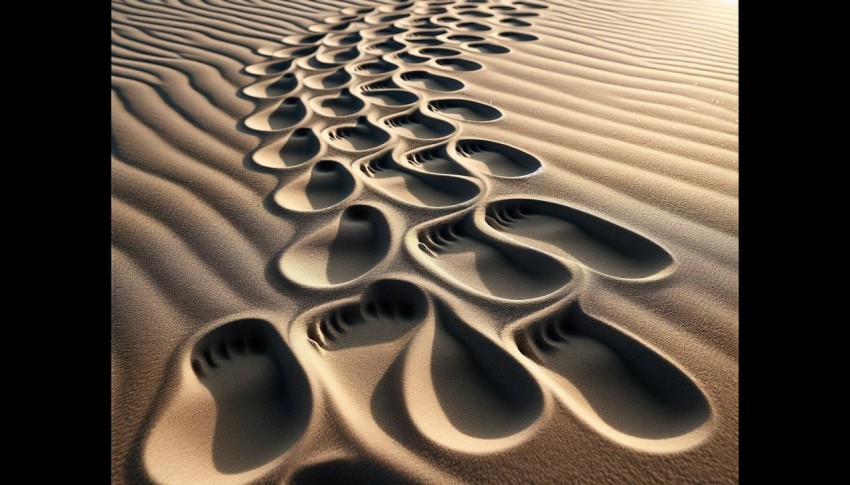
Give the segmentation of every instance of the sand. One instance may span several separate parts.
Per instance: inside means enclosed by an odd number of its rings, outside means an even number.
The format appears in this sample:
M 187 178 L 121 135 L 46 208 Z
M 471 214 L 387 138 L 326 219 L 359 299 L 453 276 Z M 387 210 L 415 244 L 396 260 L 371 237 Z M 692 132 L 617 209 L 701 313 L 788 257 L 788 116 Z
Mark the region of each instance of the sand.
M 418 1 L 122 0 L 113 3 L 112 322 L 112 477 L 114 483 L 736 483 L 738 479 L 738 188 L 737 3 L 717 0 L 498 0 Z

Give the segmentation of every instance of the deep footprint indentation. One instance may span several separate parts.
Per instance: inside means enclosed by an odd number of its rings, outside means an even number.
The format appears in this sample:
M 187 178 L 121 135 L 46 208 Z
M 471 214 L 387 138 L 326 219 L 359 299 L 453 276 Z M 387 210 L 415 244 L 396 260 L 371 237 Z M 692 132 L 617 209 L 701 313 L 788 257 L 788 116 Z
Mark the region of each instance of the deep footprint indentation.
M 402 61 L 409 64 L 416 64 L 425 62 L 429 60 L 429 58 L 421 56 L 418 56 L 409 52 L 401 52 L 396 55 L 397 58 Z
M 298 82 L 293 73 L 287 73 L 276 79 L 261 81 L 246 87 L 243 91 L 246 95 L 257 98 L 271 98 L 281 96 L 290 93 L 298 86 Z
M 408 163 L 417 168 L 431 173 L 467 176 L 471 175 L 471 172 L 462 166 L 448 154 L 448 145 L 444 143 L 440 145 L 408 152 L 405 156 Z
M 282 100 L 278 106 L 272 110 L 266 110 L 253 114 L 245 120 L 245 125 L 249 128 L 258 131 L 278 131 L 286 129 L 298 124 L 307 117 L 307 111 L 303 102 L 298 97 L 289 97 Z
M 456 131 L 455 127 L 449 123 L 423 114 L 419 109 L 412 113 L 408 114 L 394 116 L 386 119 L 383 123 L 402 135 L 407 137 L 426 140 L 443 138 L 452 134 Z
M 516 445 L 516 439 L 498 441 L 516 435 L 531 426 L 543 411 L 543 391 L 527 370 L 497 344 L 474 329 L 445 304 L 437 299 L 434 305 L 434 323 L 420 328 L 410 342 L 409 353 L 405 362 L 403 385 L 411 418 L 430 439 L 452 449 L 479 450 L 483 447 L 492 449 Z
M 385 74 L 396 70 L 400 66 L 383 60 L 374 60 L 372 61 L 368 61 L 358 64 L 353 67 L 353 71 L 358 74 L 364 76 Z
M 556 255 L 574 258 L 597 272 L 620 278 L 633 279 L 649 277 L 663 272 L 674 264 L 673 256 L 660 246 L 645 237 L 616 224 L 582 211 L 563 205 L 542 200 L 522 199 L 509 199 L 491 203 L 486 210 L 488 225 L 512 236 L 519 241 Z
M 335 89 L 347 85 L 352 79 L 352 77 L 344 68 L 340 68 L 332 72 L 314 75 L 306 78 L 304 82 L 307 87 L 320 90 Z
M 318 97 L 311 100 L 315 112 L 327 116 L 339 117 L 351 115 L 360 111 L 365 107 L 365 103 L 359 98 L 351 94 L 350 90 L 346 88 L 341 90 L 338 96 L 331 95 Z
M 481 294 L 509 300 L 525 300 L 546 296 L 565 286 L 573 278 L 568 269 L 554 258 L 543 253 L 516 245 L 507 244 L 484 234 L 475 225 L 471 216 L 467 215 L 461 218 L 431 225 L 425 224 L 414 229 L 415 239 L 408 239 L 408 248 L 436 273 L 453 279 L 462 286 Z
M 614 326 L 587 315 L 576 302 L 555 315 L 514 331 L 517 344 L 522 353 L 561 377 L 564 387 L 580 394 L 595 413 L 608 425 L 625 434 L 648 439 L 662 439 L 683 435 L 697 428 L 709 419 L 711 412 L 707 399 L 697 385 L 675 365 L 646 345 L 619 330 Z
M 437 59 L 434 61 L 438 66 L 438 67 L 453 71 L 462 72 L 477 71 L 483 69 L 483 65 L 474 61 L 458 58 L 450 58 L 446 59 Z
M 402 90 L 380 90 L 376 91 L 366 91 L 361 94 L 380 101 L 375 104 L 381 104 L 385 106 L 396 107 L 409 106 L 419 101 L 419 97 L 414 93 Z
M 483 122 L 499 120 L 503 116 L 502 112 L 495 107 L 467 99 L 451 98 L 435 99 L 428 103 L 428 109 L 433 112 L 459 120 Z
M 384 467 L 364 461 L 336 459 L 308 466 L 295 473 L 289 483 L 293 485 L 338 484 L 358 485 L 395 484 L 408 483 L 409 480 Z
M 334 145 L 342 149 L 350 151 L 364 151 L 376 148 L 387 142 L 390 138 L 389 134 L 385 131 L 374 125 L 365 117 L 362 116 L 358 118 L 355 126 L 346 126 L 330 128 L 327 132 L 328 137 Z
M 501 177 L 521 177 L 536 173 L 542 169 L 542 163 L 534 156 L 517 148 L 493 141 L 476 139 L 462 139 L 457 142 L 455 149 L 456 154 L 460 156 L 463 161 L 471 165 L 477 170 Z
M 263 76 L 282 73 L 291 67 L 292 63 L 292 59 L 272 59 L 270 60 L 251 65 L 245 68 L 246 73 Z
M 308 286 L 324 287 L 347 283 L 367 273 L 383 260 L 390 248 L 391 233 L 389 224 L 383 213 L 375 207 L 360 204 L 351 206 L 342 213 L 334 226 L 322 230 L 284 252 L 279 262 L 281 273 L 290 280 Z
M 314 158 L 319 152 L 321 148 L 321 142 L 313 131 L 305 127 L 296 129 L 292 132 L 287 140 L 279 149 L 273 148 L 275 145 L 264 147 L 253 154 L 252 159 L 257 165 L 275 169 L 296 167 Z
M 419 53 L 428 56 L 437 58 L 440 57 L 449 57 L 459 55 L 462 53 L 457 50 L 449 48 L 437 47 L 428 47 L 426 48 L 419 49 Z
M 396 340 L 402 337 L 423 320 L 428 313 L 428 301 L 423 291 L 408 281 L 387 279 L 377 281 L 369 285 L 358 303 L 348 304 L 319 315 L 310 321 L 307 328 L 307 335 L 322 348 L 331 351 L 356 347 L 366 347 Z
M 428 73 L 430 72 L 417 70 L 418 71 L 411 71 L 401 74 L 401 79 L 414 87 L 426 89 L 434 91 L 451 92 L 459 91 L 465 87 L 464 83 L 459 80 L 449 77 Z
M 475 31 L 487 31 L 492 30 L 492 27 L 480 23 L 474 22 L 464 22 L 457 24 L 457 28 L 466 30 Z
M 501 32 L 498 36 L 505 38 L 515 41 L 519 41 L 523 42 L 540 40 L 537 36 L 529 34 L 522 33 L 516 32 Z
M 196 344 L 191 354 L 191 366 L 200 382 L 209 389 L 215 401 L 217 415 L 212 448 L 213 461 L 217 469 L 224 473 L 238 473 L 258 467 L 281 455 L 300 437 L 306 427 L 311 412 L 312 400 L 306 376 L 301 366 L 271 324 L 261 319 L 244 319 L 231 322 L 213 330 Z
M 295 211 L 304 211 L 319 210 L 335 205 L 348 197 L 354 191 L 355 183 L 352 175 L 342 164 L 331 160 L 323 160 L 316 163 L 311 171 L 294 180 L 283 187 L 274 195 L 275 202 L 283 208 Z
M 406 47 L 405 45 L 398 42 L 394 40 L 385 40 L 378 42 L 374 43 L 364 46 L 364 50 L 371 51 L 377 53 L 383 54 L 395 52 L 400 50 Z
M 471 201 L 480 193 L 481 189 L 471 181 L 458 177 L 431 174 L 412 170 L 399 163 L 394 159 L 391 150 L 367 161 L 359 164 L 360 171 L 391 198 L 396 198 L 415 205 L 433 207 L 447 207 Z
M 451 35 L 446 38 L 451 41 L 460 42 L 470 42 L 483 41 L 486 39 L 480 36 L 474 35 L 457 34 L 455 35 Z
M 483 53 L 488 54 L 505 54 L 510 52 L 509 48 L 497 44 L 482 42 L 472 43 L 466 44 L 466 47 L 472 50 Z

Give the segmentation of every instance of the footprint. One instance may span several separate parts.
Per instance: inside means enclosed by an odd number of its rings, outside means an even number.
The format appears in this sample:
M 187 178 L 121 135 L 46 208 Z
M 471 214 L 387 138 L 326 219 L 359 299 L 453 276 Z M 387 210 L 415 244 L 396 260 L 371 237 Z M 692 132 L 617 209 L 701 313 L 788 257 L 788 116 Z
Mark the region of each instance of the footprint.
M 332 127 L 326 130 L 328 137 L 334 145 L 341 149 L 349 151 L 364 151 L 376 148 L 387 142 L 390 138 L 389 134 L 383 130 L 369 122 L 365 116 L 362 116 L 357 119 L 355 126 L 344 126 Z
M 365 103 L 360 99 L 351 94 L 350 90 L 346 88 L 340 91 L 339 95 L 330 95 L 313 98 L 311 101 L 314 111 L 325 116 L 338 117 L 351 115 L 360 111 L 365 107 Z
M 418 102 L 419 98 L 416 94 L 402 90 L 382 90 L 378 91 L 369 91 L 361 93 L 365 96 L 378 100 L 380 105 L 396 107 L 408 106 Z
M 468 11 L 459 12 L 458 15 L 480 18 L 493 17 L 493 14 L 477 10 L 466 10 Z
M 500 346 L 474 329 L 445 304 L 437 300 L 434 305 L 435 315 L 432 324 L 422 326 L 411 339 L 404 363 L 402 386 L 410 417 L 418 429 L 431 440 L 451 449 L 479 453 L 483 450 L 492 451 L 518 445 L 522 438 L 521 433 L 529 429 L 542 413 L 544 401 L 542 390 L 530 373 Z
M 403 52 L 396 54 L 397 58 L 405 63 L 414 64 L 425 62 L 429 60 L 429 58 L 421 56 L 418 56 L 409 52 Z
M 291 67 L 292 63 L 292 59 L 270 59 L 272 60 L 265 61 L 248 66 L 245 68 L 245 72 L 260 76 L 264 76 L 282 73 Z
M 630 279 L 645 278 L 661 273 L 673 266 L 674 260 L 670 253 L 652 241 L 623 227 L 582 211 L 563 205 L 542 200 L 522 199 L 509 199 L 491 203 L 486 209 L 487 221 L 490 226 L 514 237 L 519 241 L 555 255 L 573 258 L 596 271 L 611 276 Z
M 335 89 L 345 86 L 352 81 L 352 77 L 344 68 L 340 68 L 332 72 L 315 75 L 307 77 L 304 81 L 304 83 L 308 88 L 320 90 Z
M 352 348 L 379 345 L 402 338 L 428 315 L 428 300 L 423 291 L 413 284 L 403 280 L 387 279 L 376 281 L 368 286 L 359 302 L 347 304 L 330 310 L 312 318 L 307 327 L 307 336 L 325 350 L 334 351 Z
M 385 467 L 362 460 L 336 459 L 305 467 L 294 474 L 288 484 L 295 485 L 335 484 L 362 485 L 387 484 L 398 484 L 409 483 L 410 480 Z
M 458 24 L 457 23 L 457 28 L 465 30 L 478 31 L 488 31 L 493 29 L 486 25 L 475 22 L 463 22 Z
M 468 42 L 483 41 L 486 39 L 480 36 L 472 35 L 456 34 L 458 35 L 453 35 L 447 36 L 447 39 L 452 41 L 459 42 Z
M 324 52 L 317 54 L 316 59 L 321 62 L 331 64 L 347 63 L 357 58 L 360 54 L 359 49 L 355 46 L 341 50 L 336 50 L 328 52 Z
M 472 43 L 466 44 L 466 47 L 472 50 L 483 53 L 488 54 L 504 54 L 510 52 L 510 49 L 504 46 L 499 45 L 490 43 L 482 42 Z
M 501 111 L 492 106 L 466 99 L 450 98 L 432 100 L 428 104 L 428 109 L 433 112 L 456 119 L 466 121 L 474 121 L 481 122 L 494 121 L 503 117 Z
M 412 14 L 408 12 L 409 13 L 402 13 L 384 16 L 378 19 L 378 23 L 388 23 L 393 22 L 397 20 L 409 17 Z
M 212 446 L 212 458 L 216 468 L 223 473 L 238 473 L 258 467 L 281 455 L 297 440 L 305 429 L 311 413 L 312 401 L 307 379 L 302 368 L 272 325 L 268 321 L 257 319 L 245 319 L 234 321 L 216 328 L 198 341 L 191 353 L 191 367 L 196 377 L 213 395 L 217 415 Z
M 323 42 L 324 45 L 331 47 L 340 47 L 352 45 L 357 43 L 364 39 L 359 32 L 349 34 L 332 36 L 326 38 Z
M 257 83 L 248 86 L 242 91 L 247 95 L 256 98 L 272 98 L 282 96 L 291 92 L 297 88 L 298 82 L 293 73 L 286 73 L 280 77 L 261 81 Z
M 462 19 L 448 15 L 446 16 L 439 17 L 435 20 L 445 23 L 453 23 L 458 22 Z
M 407 29 L 402 28 L 395 26 L 388 26 L 375 30 L 374 33 L 377 36 L 389 36 L 407 32 Z
M 413 229 L 406 242 L 408 248 L 415 257 L 436 273 L 478 294 L 509 300 L 526 300 L 546 296 L 564 287 L 572 278 L 569 270 L 555 259 L 541 252 L 499 241 L 483 233 L 475 224 L 471 213 L 461 218 L 435 223 L 426 223 Z
M 474 61 L 457 58 L 448 58 L 446 59 L 437 59 L 434 61 L 438 67 L 457 72 L 462 72 L 477 71 L 483 69 L 484 66 Z
M 279 261 L 280 271 L 287 279 L 308 287 L 325 287 L 347 283 L 367 273 L 383 260 L 390 248 L 391 233 L 389 224 L 383 213 L 377 208 L 367 205 L 352 205 L 343 212 L 334 226 L 323 229 L 284 252 Z
M 423 48 L 419 50 L 420 54 L 432 57 L 448 57 L 462 54 L 461 52 L 454 49 L 446 48 L 436 48 L 432 47 L 430 48 Z
M 273 143 L 256 151 L 252 157 L 253 161 L 261 166 L 275 169 L 296 167 L 316 157 L 321 149 L 321 144 L 317 136 L 310 128 L 302 127 L 293 131 L 284 144 Z
M 385 90 L 390 89 L 399 89 L 400 87 L 389 77 L 380 80 L 371 82 L 367 84 L 362 84 L 360 87 L 361 91 Z
M 462 166 L 448 154 L 448 145 L 445 143 L 440 145 L 412 151 L 405 154 L 405 158 L 409 164 L 417 168 L 431 173 L 470 176 L 471 172 Z
M 412 113 L 394 116 L 388 118 L 384 120 L 384 124 L 390 127 L 400 134 L 406 137 L 423 140 L 431 140 L 445 137 L 455 133 L 456 129 L 452 124 L 438 119 L 427 116 L 418 109 Z
M 364 76 L 385 74 L 396 70 L 400 66 L 383 60 L 377 60 L 375 61 L 367 61 L 353 66 L 353 71 L 358 74 Z
M 296 64 L 297 66 L 307 71 L 326 71 L 341 67 L 337 64 L 333 63 L 325 63 L 317 60 L 315 55 L 308 58 L 297 59 Z
M 298 97 L 288 97 L 281 101 L 276 108 L 261 111 L 250 116 L 245 121 L 245 126 L 256 131 L 280 131 L 291 127 L 302 121 L 307 115 L 307 111 L 303 102 Z
M 283 43 L 294 46 L 308 45 L 312 45 L 317 43 L 321 41 L 327 34 L 314 34 L 310 35 L 298 34 L 288 35 L 282 39 Z
M 503 32 L 498 35 L 501 37 L 507 38 L 514 41 L 521 41 L 523 42 L 540 40 L 537 36 L 529 34 L 522 33 L 516 32 Z
M 532 25 L 531 23 L 514 18 L 507 18 L 500 20 L 500 23 L 517 27 L 528 27 Z M 537 40 L 537 38 L 533 36 L 529 36 L 534 38 L 527 40 Z
M 436 91 L 451 92 L 459 91 L 465 87 L 464 83 L 456 79 L 444 76 L 434 74 L 424 71 L 417 70 L 403 73 L 400 77 L 407 83 L 415 87 Z
M 709 419 L 711 412 L 707 399 L 696 384 L 674 364 L 643 343 L 619 330 L 614 326 L 587 315 L 577 303 L 573 303 L 565 309 L 550 317 L 516 330 L 514 336 L 521 352 L 556 375 L 557 381 L 569 393 L 578 394 L 590 409 L 612 428 L 629 435 L 654 440 L 680 436 L 697 428 Z
M 413 205 L 433 207 L 448 207 L 471 201 L 481 192 L 480 188 L 472 182 L 466 179 L 452 176 L 438 175 L 412 170 L 396 161 L 391 150 L 363 162 L 354 163 L 373 185 L 375 185 L 389 197 L 402 200 Z
M 406 46 L 400 43 L 393 40 L 385 40 L 369 44 L 364 46 L 364 50 L 371 51 L 377 53 L 390 53 L 398 51 L 404 48 Z
M 496 5 L 488 7 L 491 8 L 489 9 L 500 11 L 512 11 L 516 10 L 516 8 L 511 6 L 501 5 Z
M 423 36 L 416 34 L 407 34 L 403 39 L 406 43 L 412 44 L 428 46 L 435 46 L 443 44 L 441 41 L 432 37 Z
M 469 163 L 474 169 L 500 177 L 521 177 L 537 173 L 542 169 L 542 164 L 535 156 L 516 148 L 489 140 L 471 139 L 460 139 L 455 145 L 455 153 L 460 156 L 462 161 Z
M 525 7 L 535 9 L 544 9 L 548 8 L 548 6 L 531 2 L 523 1 L 514 1 L 513 5 Z
M 282 208 L 299 212 L 319 210 L 335 205 L 347 198 L 353 191 L 355 187 L 355 182 L 350 172 L 340 163 L 330 160 L 323 160 L 316 163 L 311 171 L 297 178 L 283 187 L 274 194 L 274 200 Z
M 514 17 L 520 17 L 524 18 L 531 17 L 536 17 L 540 16 L 540 14 L 536 12 L 523 12 L 517 11 L 515 12 L 505 12 L 505 16 L 506 15 Z

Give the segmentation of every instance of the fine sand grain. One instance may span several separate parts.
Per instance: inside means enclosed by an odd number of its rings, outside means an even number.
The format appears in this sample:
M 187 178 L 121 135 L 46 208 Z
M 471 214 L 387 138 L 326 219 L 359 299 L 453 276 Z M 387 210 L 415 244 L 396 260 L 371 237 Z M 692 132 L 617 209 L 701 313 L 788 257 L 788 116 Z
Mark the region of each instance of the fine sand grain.
M 114 483 L 365 483 L 736 483 L 738 479 L 738 112 L 737 3 L 732 0 L 467 0 L 417 1 L 120 0 L 112 3 L 112 214 L 113 300 L 112 477 Z

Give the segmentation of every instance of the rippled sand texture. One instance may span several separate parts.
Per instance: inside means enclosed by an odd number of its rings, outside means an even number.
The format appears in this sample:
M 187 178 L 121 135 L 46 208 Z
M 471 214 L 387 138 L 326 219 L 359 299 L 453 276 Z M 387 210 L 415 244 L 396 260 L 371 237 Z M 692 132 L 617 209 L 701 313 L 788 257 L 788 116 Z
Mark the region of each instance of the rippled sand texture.
M 113 1 L 113 229 L 112 474 L 114 483 L 737 483 L 737 275 L 737 6 L 713 0 L 544 1 L 502 0 L 272 2 L 260 0 Z

